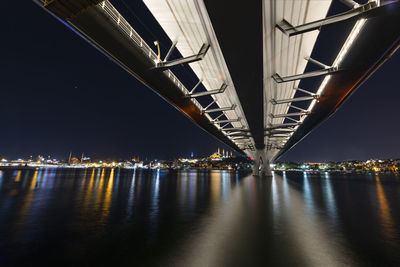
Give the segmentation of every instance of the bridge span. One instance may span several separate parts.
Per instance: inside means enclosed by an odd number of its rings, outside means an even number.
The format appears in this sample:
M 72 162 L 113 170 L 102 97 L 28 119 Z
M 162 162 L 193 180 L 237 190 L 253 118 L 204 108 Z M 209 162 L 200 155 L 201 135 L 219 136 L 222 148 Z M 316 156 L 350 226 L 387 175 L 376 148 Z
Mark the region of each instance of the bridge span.
M 255 158 L 255 173 L 260 169 L 269 173 L 269 162 L 276 160 L 308 134 L 312 130 L 335 112 L 354 91 L 358 88 L 398 49 L 400 42 L 400 0 L 374 0 L 366 1 L 340 0 L 347 11 L 334 13 L 331 0 L 273 0 L 253 1 L 177 0 L 144 0 L 145 4 L 171 41 L 166 54 L 161 54 L 158 40 L 149 46 L 109 0 L 33 0 L 38 4 L 148 87 L 156 92 L 207 132 L 237 151 Z M 324 62 L 312 56 L 319 35 L 332 28 L 343 24 L 349 25 L 347 36 L 330 62 Z M 179 66 L 184 66 L 192 71 L 194 79 L 188 85 L 174 70 Z M 332 47 L 323 47 L 331 53 Z

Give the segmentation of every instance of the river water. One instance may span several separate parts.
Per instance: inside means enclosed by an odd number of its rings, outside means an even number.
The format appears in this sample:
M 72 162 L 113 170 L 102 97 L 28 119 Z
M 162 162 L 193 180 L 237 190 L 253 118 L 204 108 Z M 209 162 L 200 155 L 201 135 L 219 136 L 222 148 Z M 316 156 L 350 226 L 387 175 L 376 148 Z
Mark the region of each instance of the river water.
M 289 172 L 276 172 L 272 178 L 259 178 L 245 173 L 211 170 L 164 171 L 101 169 L 42 169 L 38 170 L 0 170 L 0 266 L 342 266 L 400 266 L 400 175 L 367 175 Z

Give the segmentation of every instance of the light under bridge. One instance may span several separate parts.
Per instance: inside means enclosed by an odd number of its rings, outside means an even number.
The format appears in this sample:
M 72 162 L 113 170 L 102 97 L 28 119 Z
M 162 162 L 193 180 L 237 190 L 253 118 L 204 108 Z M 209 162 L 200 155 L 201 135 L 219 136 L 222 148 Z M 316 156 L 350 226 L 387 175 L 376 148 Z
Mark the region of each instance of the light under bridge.
M 221 1 L 211 0 L 143 0 L 146 6 L 169 38 L 170 43 L 166 53 L 161 55 L 159 42 L 147 43 L 109 1 L 91 0 L 33 0 L 115 62 L 182 112 L 203 129 L 238 152 L 254 157 L 257 172 L 260 166 L 268 172 L 269 161 L 274 161 L 291 148 L 312 130 L 336 111 L 350 95 L 368 79 L 398 49 L 400 42 L 400 0 L 376 0 L 366 1 L 340 0 L 347 10 L 336 14 L 328 14 L 333 1 L 307 0 Z M 342 23 L 351 24 L 351 29 L 331 63 L 311 57 L 319 34 L 328 28 Z M 176 66 L 185 66 L 193 72 L 195 79 L 190 86 L 181 80 L 175 72 Z M 302 80 L 313 79 L 314 89 L 301 87 Z M 180 57 L 172 56 L 178 50 Z M 377 88 L 377 94 L 382 92 L 383 88 Z M 208 103 L 204 104 L 204 99 L 209 99 Z M 331 50 L 331 46 L 322 49 Z

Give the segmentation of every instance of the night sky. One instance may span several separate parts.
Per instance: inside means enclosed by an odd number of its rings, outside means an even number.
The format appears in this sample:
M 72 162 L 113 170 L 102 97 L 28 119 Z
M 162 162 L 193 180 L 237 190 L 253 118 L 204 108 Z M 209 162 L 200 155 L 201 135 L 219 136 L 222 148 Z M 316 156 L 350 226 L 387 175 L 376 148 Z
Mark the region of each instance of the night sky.
M 0 156 L 14 158 L 40 154 L 66 158 L 71 150 L 77 156 L 83 152 L 88 156 L 99 158 L 128 158 L 134 156 L 166 159 L 181 156 L 212 154 L 218 147 L 228 148 L 198 127 L 181 113 L 157 95 L 137 81 L 114 63 L 29 0 L 22 2 L 4 0 L 3 9 L 8 11 L 0 18 L 2 29 L 0 76 L 1 95 L 0 102 L 1 125 L 0 138 Z M 364 84 L 360 87 L 335 115 L 312 132 L 280 160 L 305 161 L 322 161 L 377 158 L 400 158 L 399 134 L 400 130 L 399 111 L 400 88 L 397 77 L 400 73 L 400 56 L 398 52 Z M 137 24 L 138 32 L 151 43 L 155 35 L 163 42 L 162 30 L 156 25 L 150 29 L 143 25 L 154 25 L 143 7 L 138 7 L 131 19 Z M 122 3 L 112 1 L 121 11 Z

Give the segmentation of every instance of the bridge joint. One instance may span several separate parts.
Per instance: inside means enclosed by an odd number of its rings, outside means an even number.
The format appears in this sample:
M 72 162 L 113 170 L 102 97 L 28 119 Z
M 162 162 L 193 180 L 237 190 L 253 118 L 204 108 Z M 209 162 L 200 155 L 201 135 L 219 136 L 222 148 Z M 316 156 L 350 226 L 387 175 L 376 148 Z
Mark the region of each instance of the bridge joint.
M 297 123 L 293 122 L 295 123 L 290 123 L 274 124 L 269 124 L 269 127 L 266 128 L 266 131 L 268 131 L 276 129 L 284 128 L 293 127 L 301 125 L 301 122 L 295 122 Z
M 300 112 L 291 113 L 281 114 L 272 114 L 272 113 L 268 115 L 272 118 L 285 118 L 295 116 L 299 116 L 308 115 L 312 113 L 308 111 L 302 111 Z
M 203 110 L 203 113 L 210 113 L 224 111 L 233 110 L 237 107 L 236 106 L 234 103 L 233 105 L 229 107 L 225 107 L 212 109 L 207 109 L 207 107 L 210 107 L 208 106 L 207 105 L 206 109 Z
M 210 46 L 210 44 L 204 43 L 201 47 L 198 53 L 198 54 L 169 61 L 164 62 L 162 61 L 156 62 L 156 66 L 151 69 L 155 70 L 164 71 L 164 70 L 169 69 L 174 66 L 183 64 L 187 64 L 198 61 L 203 59 L 207 52 Z
M 227 84 L 223 83 L 219 89 L 216 89 L 202 92 L 194 93 L 194 91 L 197 87 L 199 85 L 196 85 L 194 89 L 188 94 L 184 97 L 189 98 L 193 98 L 203 96 L 218 94 L 222 93 L 226 90 L 227 86 Z
M 274 100 L 276 99 L 271 99 L 270 102 L 274 105 L 284 104 L 289 103 L 305 101 L 317 99 L 321 98 L 320 97 L 320 96 L 316 94 L 314 94 L 310 96 L 301 97 L 286 99 Z
M 315 94 L 316 93 L 310 92 L 310 91 L 299 88 L 292 88 L 296 91 L 299 91 L 309 95 L 314 96 Z
M 308 72 L 309 73 L 298 74 L 282 77 L 277 73 L 275 73 L 272 77 L 276 83 L 283 83 L 292 81 L 299 80 L 306 78 L 310 78 L 315 77 L 328 75 L 336 73 L 339 71 L 339 68 L 335 66 L 329 68 Z
M 321 27 L 329 25 L 334 24 L 348 20 L 357 19 L 360 17 L 367 17 L 374 16 L 375 10 L 381 6 L 375 1 L 370 1 L 363 5 L 356 7 L 351 10 L 315 21 L 296 26 L 291 25 L 288 21 L 284 20 L 277 24 L 276 25 L 277 28 L 289 37 L 320 29 Z M 349 3 L 354 1 L 343 1 Z
M 321 62 L 310 57 L 305 57 L 305 61 L 306 60 L 311 63 L 318 66 L 324 68 L 322 69 L 327 69 L 332 67 L 333 66 L 329 66 Z
M 217 124 L 225 123 L 238 122 L 242 119 L 240 117 L 236 119 L 232 119 L 222 120 L 212 121 L 212 123 Z
M 299 107 L 291 105 L 289 105 L 289 108 L 292 108 L 300 111 L 301 112 L 309 112 L 309 111 Z
M 177 44 L 177 41 L 173 41 L 171 46 L 166 55 L 163 61 L 163 62 L 167 62 L 172 53 L 175 48 Z

